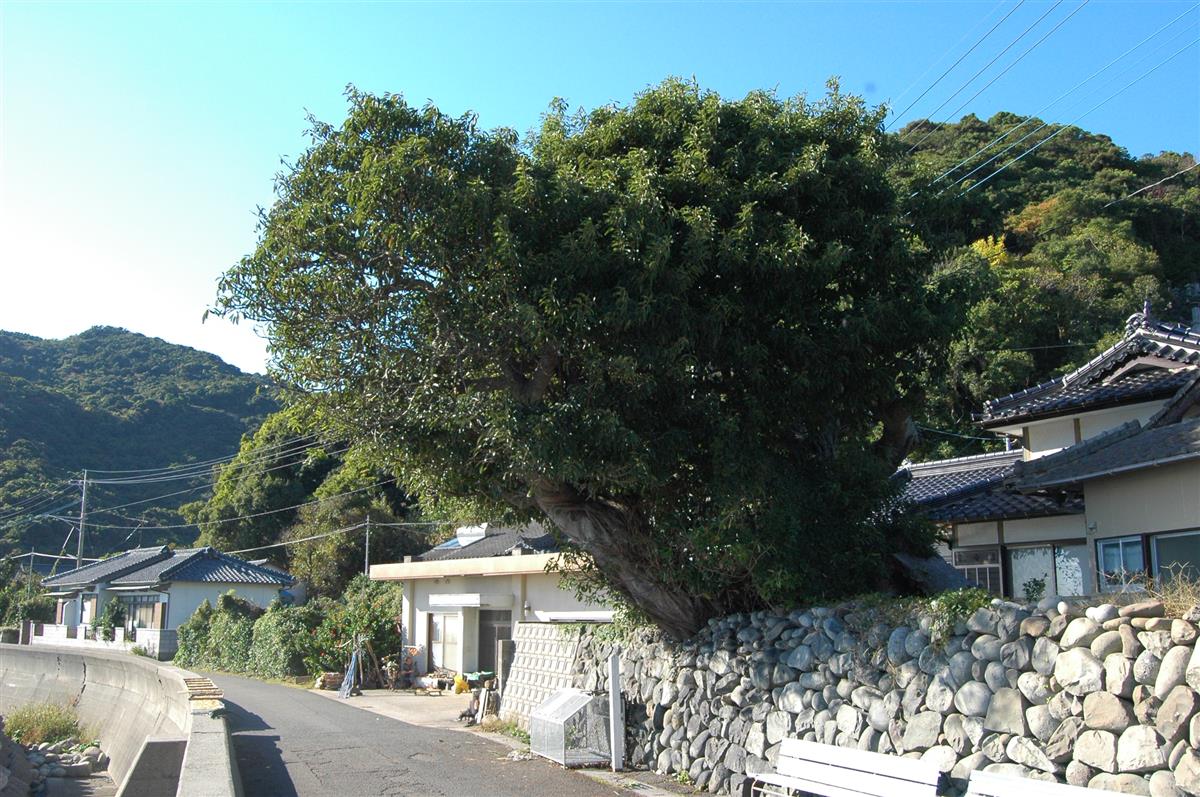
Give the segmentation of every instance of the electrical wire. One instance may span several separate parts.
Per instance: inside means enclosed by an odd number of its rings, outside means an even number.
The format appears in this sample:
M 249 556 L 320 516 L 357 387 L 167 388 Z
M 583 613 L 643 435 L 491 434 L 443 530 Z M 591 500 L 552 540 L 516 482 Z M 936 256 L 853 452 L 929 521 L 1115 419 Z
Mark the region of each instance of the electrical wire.
M 195 523 L 155 526 L 140 526 L 145 531 L 152 531 L 171 530 L 195 527 L 199 528 L 261 517 L 293 510 L 372 489 L 396 481 L 395 476 L 368 486 L 286 507 L 235 517 Z M 88 528 L 97 529 L 103 529 L 138 530 L 138 526 L 87 523 Z M 78 523 L 80 518 L 76 517 L 51 516 L 56 519 L 71 523 Z
M 428 522 L 401 522 L 395 523 L 361 522 L 357 524 L 332 531 L 292 540 L 282 541 L 277 543 L 227 552 L 231 554 L 240 554 L 280 547 L 311 541 L 370 527 L 417 527 L 445 525 L 440 521 L 432 521 Z
M 985 177 L 958 194 L 961 197 L 985 184 L 1014 164 L 1034 152 L 1048 142 L 1067 130 L 1072 128 L 1081 120 L 1157 70 L 1197 43 L 1198 42 L 1194 40 L 1148 70 L 1089 109 L 1066 125 L 1062 125 L 1059 129 Z
M 1013 126 L 977 150 L 943 172 L 926 187 L 931 187 L 961 167 L 1002 141 L 1014 132 L 1045 112 L 1065 98 L 1085 85 L 1144 45 L 1200 6 L 1200 3 L 1196 3 L 1109 62 L 1083 79 L 1022 121 Z M 913 196 L 920 192 L 914 192 Z
M 977 71 L 954 92 L 929 114 L 929 116 L 936 115 L 951 101 L 970 85 L 978 77 L 989 68 L 1055 10 L 1059 6 L 1066 0 L 1057 0 L 1052 6 L 998 53 L 986 64 Z M 911 135 L 917 130 L 921 128 L 928 119 L 921 121 L 904 135 Z
M 212 482 L 149 498 L 108 507 L 98 508 L 89 508 L 89 513 L 109 513 L 115 510 L 152 502 L 157 500 L 203 489 L 213 488 L 219 481 L 219 479 Z M 295 466 L 293 461 L 256 471 L 257 475 Z M 350 446 L 325 452 L 330 456 L 337 456 L 348 451 Z M 167 507 L 160 507 L 164 509 L 170 509 Z M 131 518 L 125 519 L 137 520 Z
M 934 88 L 1002 24 L 1024 4 L 1025 0 L 1020 1 L 948 68 L 928 87 L 902 111 L 894 115 L 892 121 L 884 126 L 885 131 L 922 99 Z M 958 42 L 943 54 L 942 59 L 969 35 L 969 30 Z M 983 19 L 985 20 L 999 8 L 1003 6 L 1001 2 Z M 900 96 L 904 96 L 918 81 L 914 81 Z M 932 65 L 922 73 L 921 78 L 931 69 Z
M 1178 171 L 1171 175 L 1141 188 L 1122 197 L 1113 200 L 1104 205 L 1102 209 L 1106 209 L 1112 205 L 1125 200 L 1177 177 L 1194 169 L 1200 164 L 1200 160 L 1186 168 Z
M 98 479 L 88 478 L 89 483 L 101 485 L 147 484 L 200 478 L 210 475 L 215 465 L 205 464 L 193 466 L 182 466 L 174 472 L 155 475 L 112 479 Z M 298 445 L 291 448 L 241 462 L 230 461 L 226 468 L 244 468 L 266 461 L 277 461 L 285 457 L 299 454 L 317 447 L 316 445 Z
M 994 162 L 1039 132 L 1051 126 L 1050 122 L 1043 121 L 1043 122 L 1016 140 L 1007 145 L 1001 150 L 969 171 L 950 183 L 941 190 L 936 196 L 940 196 L 955 186 L 960 184 L 990 164 Z M 1137 60 L 1132 66 L 1135 67 L 1145 61 L 1155 53 L 1187 31 L 1187 29 L 1181 29 L 1160 44 L 1150 53 Z M 1031 119 L 1027 119 L 1013 127 L 1009 133 L 1032 120 Z M 1083 82 L 1085 83 L 1113 64 L 1110 64 L 1096 73 Z M 1146 42 L 1144 41 L 1131 49 L 1136 49 Z M 1132 69 L 1124 73 L 1128 74 Z M 1083 84 L 1077 84 L 1077 87 Z M 1089 109 L 1088 113 L 1092 112 Z M 1084 116 L 1088 115 L 1085 112 Z
M 152 468 L 116 470 L 88 468 L 89 472 L 107 474 L 153 474 L 187 468 L 216 464 L 234 459 L 240 451 L 233 454 L 198 462 Z M 307 434 L 275 443 L 269 446 L 265 446 L 256 451 L 267 451 L 292 445 L 300 441 L 311 439 L 317 435 Z
M 909 151 L 910 153 L 918 147 L 953 119 L 968 105 L 999 80 L 1028 55 L 1045 41 L 1088 4 L 1091 0 L 1083 0 L 1074 10 L 1060 21 L 1049 31 L 1014 60 L 969 98 L 962 103 L 953 111 L 948 114 L 948 118 L 939 123 L 913 144 Z

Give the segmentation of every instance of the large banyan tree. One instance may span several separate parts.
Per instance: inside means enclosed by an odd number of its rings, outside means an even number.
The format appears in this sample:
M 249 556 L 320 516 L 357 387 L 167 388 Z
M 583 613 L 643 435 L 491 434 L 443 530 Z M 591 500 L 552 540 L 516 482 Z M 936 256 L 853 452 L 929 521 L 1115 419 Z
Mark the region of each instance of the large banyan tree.
M 368 442 L 423 500 L 465 499 L 545 518 L 590 558 L 606 586 L 679 638 L 718 613 L 876 588 L 888 578 L 890 554 L 914 540 L 885 522 L 889 474 L 911 438 L 907 400 L 938 323 L 929 308 L 923 260 L 901 222 L 886 172 L 892 154 L 878 112 L 835 88 L 817 102 L 759 92 L 729 102 L 690 83 L 668 80 L 627 105 L 573 115 L 557 104 L 528 138 L 387 96 L 349 92 L 349 114 L 340 127 L 314 122 L 310 149 L 279 179 L 276 203 L 263 214 L 257 248 L 224 276 L 214 311 L 264 325 L 278 373 L 342 439 Z

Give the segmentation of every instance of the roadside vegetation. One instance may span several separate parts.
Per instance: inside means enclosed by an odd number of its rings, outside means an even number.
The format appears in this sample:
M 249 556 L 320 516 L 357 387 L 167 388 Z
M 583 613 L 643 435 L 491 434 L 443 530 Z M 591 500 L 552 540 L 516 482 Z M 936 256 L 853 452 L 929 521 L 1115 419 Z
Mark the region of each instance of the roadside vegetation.
M 230 592 L 220 597 L 215 608 L 206 601 L 179 629 L 179 646 L 173 662 L 180 667 L 246 674 L 268 679 L 286 679 L 297 676 L 315 676 L 322 672 L 344 670 L 352 652 L 353 641 L 356 637 L 369 641 L 377 658 L 399 653 L 402 641 L 397 625 L 402 591 L 394 584 L 370 581 L 361 575 L 352 581 L 340 599 L 317 598 L 300 607 L 286 607 L 276 601 L 265 611 Z
M 85 735 L 74 708 L 65 704 L 49 702 L 26 703 L 14 709 L 4 717 L 4 728 L 7 734 L 16 741 L 28 747 L 45 742 L 50 743 L 72 738 L 78 739 Z

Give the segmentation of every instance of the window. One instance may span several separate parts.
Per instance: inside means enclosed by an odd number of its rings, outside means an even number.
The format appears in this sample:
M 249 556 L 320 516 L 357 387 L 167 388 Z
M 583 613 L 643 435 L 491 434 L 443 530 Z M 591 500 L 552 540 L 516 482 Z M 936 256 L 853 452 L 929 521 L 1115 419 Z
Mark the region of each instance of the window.
M 1141 536 L 1128 536 L 1097 541 L 1097 555 L 1101 590 L 1113 591 L 1127 587 L 1133 578 L 1145 573 L 1145 561 Z
M 431 669 L 442 668 L 458 671 L 461 667 L 460 653 L 460 642 L 462 623 L 462 618 L 460 614 L 438 613 L 430 615 L 429 651 Z
M 957 550 L 953 554 L 953 564 L 970 584 L 1000 594 L 1002 593 L 1002 574 L 1000 564 L 1000 552 L 998 548 Z
M 1200 577 L 1200 530 L 1154 536 L 1152 540 L 1153 565 L 1156 578 L 1164 580 L 1183 575 L 1194 581 Z
M 127 631 L 132 632 L 139 628 L 156 628 L 154 611 L 159 602 L 159 597 L 151 595 L 127 595 L 120 598 L 126 612 L 125 626 Z

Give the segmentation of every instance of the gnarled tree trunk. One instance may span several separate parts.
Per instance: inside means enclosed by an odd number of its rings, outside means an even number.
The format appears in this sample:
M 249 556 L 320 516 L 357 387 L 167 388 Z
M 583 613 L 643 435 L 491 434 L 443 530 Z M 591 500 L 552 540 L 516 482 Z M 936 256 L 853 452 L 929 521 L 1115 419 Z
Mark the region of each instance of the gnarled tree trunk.
M 612 502 L 589 498 L 566 485 L 543 483 L 534 487 L 534 501 L 563 534 L 588 554 L 607 578 L 609 585 L 649 616 L 656 625 L 673 638 L 683 640 L 695 634 L 709 618 L 718 613 L 721 607 L 708 599 L 687 594 L 671 583 L 652 556 L 652 535 L 638 509 Z

